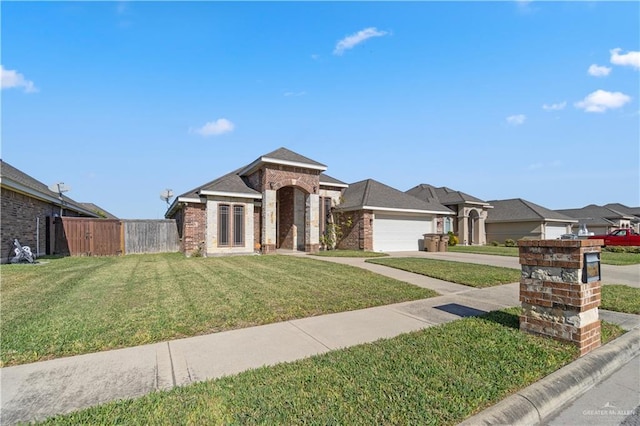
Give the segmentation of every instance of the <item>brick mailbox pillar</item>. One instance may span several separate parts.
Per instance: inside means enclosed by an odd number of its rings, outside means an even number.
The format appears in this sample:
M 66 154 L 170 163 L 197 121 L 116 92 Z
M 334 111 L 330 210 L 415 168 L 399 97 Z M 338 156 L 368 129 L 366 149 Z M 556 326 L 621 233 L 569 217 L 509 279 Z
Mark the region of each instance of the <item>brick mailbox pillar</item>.
M 520 300 L 522 304 L 522 314 L 520 318 L 520 329 L 529 333 L 548 336 L 557 339 L 572 342 L 578 346 L 581 356 L 600 346 L 601 342 L 598 308 L 601 302 L 600 255 L 603 240 L 522 240 L 518 242 L 520 263 L 522 272 L 520 283 Z

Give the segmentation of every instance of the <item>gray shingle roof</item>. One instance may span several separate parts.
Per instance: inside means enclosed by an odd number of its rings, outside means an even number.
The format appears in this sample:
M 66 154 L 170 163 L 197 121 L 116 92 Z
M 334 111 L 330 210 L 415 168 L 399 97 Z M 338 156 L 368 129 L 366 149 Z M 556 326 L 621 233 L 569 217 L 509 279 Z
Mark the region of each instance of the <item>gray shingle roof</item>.
M 37 180 L 16 168 L 0 158 L 0 176 L 3 180 L 8 179 L 31 190 L 36 193 L 39 193 L 43 196 L 53 198 L 57 200 L 59 198 L 59 194 L 50 190 L 47 185 Z M 76 211 L 87 216 L 99 217 L 92 210 L 88 209 L 81 204 L 64 195 L 64 208 Z M 59 205 L 58 201 L 54 202 Z
M 621 212 L 608 207 L 591 204 L 582 208 L 574 209 L 569 209 L 555 210 L 558 212 L 579 220 L 582 223 L 589 225 L 603 225 L 608 226 L 613 224 L 615 219 L 634 219 L 634 215 Z
M 538 220 L 542 221 L 547 220 L 571 222 L 575 223 L 578 221 L 566 215 L 546 208 L 523 199 L 517 198 L 518 199 L 498 200 L 492 200 L 487 202 L 494 207 L 488 211 L 487 223 L 500 222 Z
M 346 183 L 330 176 L 324 173 L 321 173 L 319 177 L 320 182 L 323 183 L 332 184 L 343 185 L 347 185 Z
M 261 193 L 249 187 L 239 174 L 242 168 L 236 170 L 216 179 L 206 183 L 178 196 L 178 198 L 182 197 L 187 198 L 198 198 L 200 191 L 211 191 L 250 194 L 255 195 Z
M 603 207 L 611 209 L 615 211 L 620 212 L 626 215 L 631 215 L 635 216 L 640 217 L 640 207 L 629 207 L 620 203 L 610 203 L 603 206 Z
M 361 181 L 351 184 L 345 191 L 343 197 L 343 202 L 337 207 L 341 210 L 358 210 L 364 207 L 373 208 L 388 208 L 404 210 L 416 210 L 432 212 L 436 212 L 444 214 L 452 214 L 451 210 L 439 203 L 435 202 L 426 202 L 396 189 L 371 179 Z
M 277 160 L 294 162 L 312 165 L 314 166 L 327 167 L 327 166 L 323 164 L 308 158 L 283 147 L 278 149 L 267 154 L 261 156 L 260 158 L 268 158 Z
M 450 205 L 468 203 L 475 203 L 488 204 L 487 202 L 476 197 L 470 195 L 463 192 L 454 190 L 447 187 L 441 187 L 437 188 L 428 184 L 420 184 L 415 187 L 405 192 L 408 194 L 418 198 L 424 201 L 429 201 L 429 200 L 438 202 L 444 205 Z
M 118 219 L 116 216 L 102 208 L 93 203 L 89 203 L 81 202 L 82 203 L 78 203 L 86 209 L 97 214 L 99 216 L 108 219 Z

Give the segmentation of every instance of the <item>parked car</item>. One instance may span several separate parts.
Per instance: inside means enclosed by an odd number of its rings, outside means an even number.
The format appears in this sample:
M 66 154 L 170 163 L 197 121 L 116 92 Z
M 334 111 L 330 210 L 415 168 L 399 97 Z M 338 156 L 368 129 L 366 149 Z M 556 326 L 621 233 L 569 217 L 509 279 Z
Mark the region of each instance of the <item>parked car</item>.
M 640 246 L 640 234 L 636 233 L 634 229 L 628 228 L 624 228 L 622 229 L 617 229 L 606 235 L 597 235 L 589 236 L 588 239 L 604 239 L 604 246 Z

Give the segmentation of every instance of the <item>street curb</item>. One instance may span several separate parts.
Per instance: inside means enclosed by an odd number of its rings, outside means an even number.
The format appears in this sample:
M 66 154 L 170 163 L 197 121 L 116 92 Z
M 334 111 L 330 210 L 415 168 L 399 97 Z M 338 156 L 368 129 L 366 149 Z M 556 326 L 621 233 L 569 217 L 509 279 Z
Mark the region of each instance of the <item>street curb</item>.
M 461 422 L 458 426 L 485 425 L 537 425 L 547 419 L 566 404 L 576 399 L 590 389 L 596 384 L 605 379 L 640 353 L 640 328 L 634 328 L 615 340 L 595 350 L 537 382 L 508 397 L 495 405 Z

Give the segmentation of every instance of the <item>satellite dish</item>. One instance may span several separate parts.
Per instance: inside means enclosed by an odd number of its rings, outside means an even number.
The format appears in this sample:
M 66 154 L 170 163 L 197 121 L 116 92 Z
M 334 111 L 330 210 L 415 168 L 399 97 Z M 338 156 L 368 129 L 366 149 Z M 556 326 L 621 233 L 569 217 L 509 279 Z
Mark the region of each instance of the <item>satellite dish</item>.
M 160 193 L 160 198 L 167 203 L 167 206 L 169 204 L 169 200 L 173 197 L 173 191 L 170 189 L 166 189 Z
M 57 193 L 61 195 L 62 193 L 67 192 L 71 190 L 71 188 L 63 183 L 64 182 L 59 182 L 48 186 L 48 189 L 53 192 Z

